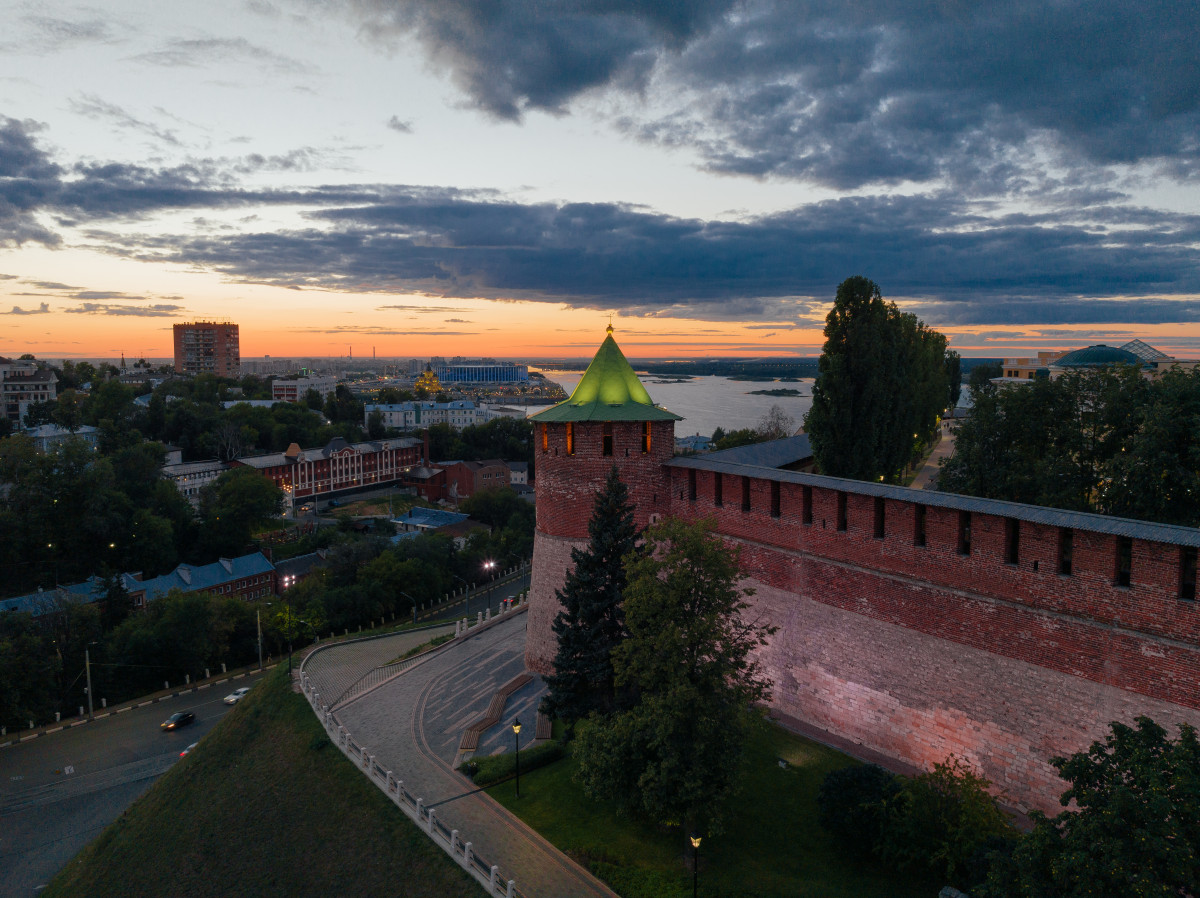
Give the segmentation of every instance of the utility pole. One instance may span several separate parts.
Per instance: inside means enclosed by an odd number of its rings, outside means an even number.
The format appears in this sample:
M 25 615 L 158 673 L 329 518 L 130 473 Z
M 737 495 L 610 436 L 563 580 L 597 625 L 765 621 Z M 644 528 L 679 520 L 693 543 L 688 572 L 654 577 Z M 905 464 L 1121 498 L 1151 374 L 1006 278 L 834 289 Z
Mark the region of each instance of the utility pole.
M 87 689 L 88 699 L 89 719 L 94 719 L 94 710 L 92 690 L 92 683 L 90 675 L 90 643 L 89 646 L 85 646 L 85 666 Z
M 263 670 L 262 649 L 261 609 L 256 608 L 257 637 L 258 641 L 258 660 L 260 672 Z

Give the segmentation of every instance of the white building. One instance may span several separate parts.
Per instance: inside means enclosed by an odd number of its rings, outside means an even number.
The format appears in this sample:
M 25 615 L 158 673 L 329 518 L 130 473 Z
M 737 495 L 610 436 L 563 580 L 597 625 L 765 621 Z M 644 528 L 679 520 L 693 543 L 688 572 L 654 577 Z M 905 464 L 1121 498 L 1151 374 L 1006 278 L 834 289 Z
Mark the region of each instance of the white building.
M 229 467 L 217 459 L 203 461 L 163 465 L 162 472 L 164 477 L 173 481 L 177 489 L 195 508 L 199 508 L 200 492 L 203 487 L 216 479 Z
M 31 403 L 57 399 L 57 376 L 51 368 L 41 368 L 32 360 L 16 360 L 0 357 L 0 415 L 7 417 L 14 425 L 21 426 Z
M 272 395 L 274 401 L 303 402 L 309 389 L 316 390 L 323 400 L 336 391 L 337 380 L 334 376 L 309 377 L 289 379 L 278 379 L 272 382 Z
M 456 429 L 487 423 L 488 412 L 467 399 L 449 402 L 414 401 L 392 404 L 367 404 L 364 408 L 364 425 L 368 425 L 373 412 L 381 412 L 384 426 L 404 430 L 417 430 L 437 424 L 447 424 Z

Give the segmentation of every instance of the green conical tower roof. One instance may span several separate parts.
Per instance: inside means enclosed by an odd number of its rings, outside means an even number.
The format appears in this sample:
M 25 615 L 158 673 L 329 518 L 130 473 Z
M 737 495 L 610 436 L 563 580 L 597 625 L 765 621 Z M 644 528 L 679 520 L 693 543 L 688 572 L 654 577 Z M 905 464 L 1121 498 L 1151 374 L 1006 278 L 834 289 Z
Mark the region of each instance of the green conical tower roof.
M 602 421 L 647 421 L 682 420 L 679 416 L 655 405 L 612 336 L 612 328 L 609 324 L 606 337 L 582 378 L 569 399 L 531 417 L 539 423 Z

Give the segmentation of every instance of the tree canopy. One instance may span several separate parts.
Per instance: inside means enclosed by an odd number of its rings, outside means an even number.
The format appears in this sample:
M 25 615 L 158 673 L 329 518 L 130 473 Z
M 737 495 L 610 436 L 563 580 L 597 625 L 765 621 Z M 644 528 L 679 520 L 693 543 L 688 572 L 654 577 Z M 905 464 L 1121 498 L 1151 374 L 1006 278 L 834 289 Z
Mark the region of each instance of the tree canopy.
M 639 700 L 629 709 L 610 716 L 593 715 L 580 729 L 576 751 L 581 782 L 591 795 L 613 799 L 629 811 L 659 824 L 674 824 L 706 833 L 719 831 L 723 805 L 733 791 L 745 742 L 757 718 L 754 705 L 769 698 L 769 684 L 752 655 L 775 629 L 747 618 L 749 590 L 739 586 L 740 564 L 738 552 L 724 544 L 711 521 L 692 523 L 670 518 L 644 531 L 644 550 L 626 556 L 625 622 L 629 635 L 611 653 L 617 688 L 628 688 Z
M 1034 829 L 1020 841 L 1009 861 L 995 865 L 981 894 L 993 898 L 1110 898 L 1149 898 L 1153 896 L 1194 896 L 1200 880 L 1200 742 L 1193 726 L 1181 725 L 1175 740 L 1152 719 L 1138 716 L 1135 728 L 1115 721 L 1107 738 L 1068 758 L 1058 757 L 1050 761 L 1070 785 L 1060 798 L 1064 807 L 1073 802 L 1076 807 L 1052 818 L 1033 812 Z
M 1200 525 L 1200 371 L 1171 371 L 1156 380 L 1147 380 L 1136 367 L 1118 367 L 1068 372 L 1055 379 L 1039 379 L 1019 385 L 998 387 L 985 381 L 973 387 L 974 407 L 971 415 L 959 428 L 953 457 L 943 463 L 938 488 L 951 492 L 1191 526 Z
M 935 434 L 939 416 L 953 395 L 948 375 L 955 365 L 947 359 L 947 339 L 910 314 L 900 312 L 894 303 L 885 302 L 876 283 L 858 275 L 840 283 L 824 332 L 826 338 L 813 391 L 813 404 L 804 422 L 821 473 L 864 480 L 896 482 L 919 448 Z

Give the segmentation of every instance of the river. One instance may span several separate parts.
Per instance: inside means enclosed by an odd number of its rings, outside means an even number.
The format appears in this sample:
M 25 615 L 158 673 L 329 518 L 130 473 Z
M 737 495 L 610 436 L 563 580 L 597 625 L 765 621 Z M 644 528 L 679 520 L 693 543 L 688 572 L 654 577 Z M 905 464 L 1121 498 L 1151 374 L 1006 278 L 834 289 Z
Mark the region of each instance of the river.
M 773 406 L 777 405 L 801 427 L 804 414 L 811 408 L 813 378 L 783 382 L 739 381 L 717 376 L 701 376 L 684 380 L 664 379 L 639 371 L 638 375 L 655 403 L 685 418 L 675 425 L 675 435 L 679 437 L 695 434 L 710 436 L 717 427 L 731 430 L 755 427 Z M 559 383 L 569 395 L 583 376 L 582 371 L 562 371 L 542 369 L 547 379 Z M 751 395 L 754 390 L 793 389 L 800 391 L 800 396 Z M 535 414 L 541 408 L 529 408 L 529 414 Z

